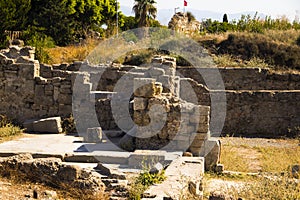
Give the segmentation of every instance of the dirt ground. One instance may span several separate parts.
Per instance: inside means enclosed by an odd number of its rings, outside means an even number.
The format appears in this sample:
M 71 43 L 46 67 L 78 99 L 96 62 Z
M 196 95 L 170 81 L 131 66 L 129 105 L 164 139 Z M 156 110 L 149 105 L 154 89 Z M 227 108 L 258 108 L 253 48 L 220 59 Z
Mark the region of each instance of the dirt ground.
M 230 151 L 235 153 L 239 158 L 239 162 L 247 161 L 248 172 L 259 172 L 263 170 L 261 161 L 264 153 L 258 150 L 260 148 L 267 148 L 282 149 L 283 151 L 287 149 L 295 149 L 294 155 L 300 154 L 300 147 L 299 140 L 270 139 L 252 138 L 238 138 L 226 137 L 221 139 L 220 137 L 223 151 L 230 149 Z M 0 177 L 0 200 L 20 200 L 35 199 L 33 194 L 36 189 L 40 199 L 74 199 L 68 193 L 38 184 L 30 183 L 19 183 L 15 181 Z M 235 187 L 239 187 L 239 185 L 243 185 L 243 181 L 235 180 L 224 180 L 214 177 L 209 180 L 206 188 L 207 192 L 216 190 L 222 187 L 228 188 Z M 225 169 L 229 167 L 230 166 L 225 166 Z M 56 191 L 57 195 L 54 195 Z M 233 165 L 237 163 L 232 163 Z
M 226 137 L 220 138 L 221 144 L 221 163 L 224 164 L 224 169 L 227 170 L 224 174 L 240 174 L 236 176 L 225 176 L 207 175 L 206 185 L 205 189 L 207 194 L 216 191 L 220 191 L 224 193 L 233 189 L 238 189 L 244 186 L 250 180 L 255 180 L 251 175 L 262 173 L 270 174 L 275 173 L 280 173 L 289 169 L 288 167 L 295 164 L 300 164 L 300 140 L 296 139 L 274 139 L 252 138 Z
M 52 188 L 44 186 L 44 185 L 27 182 L 28 183 L 24 182 L 21 183 L 16 181 L 1 177 L 0 180 L 0 199 L 3 200 L 25 200 L 36 199 L 35 196 L 37 194 L 38 199 L 50 200 L 51 199 L 72 199 L 70 200 L 74 199 L 67 194 L 65 194 L 61 191 L 58 191 Z

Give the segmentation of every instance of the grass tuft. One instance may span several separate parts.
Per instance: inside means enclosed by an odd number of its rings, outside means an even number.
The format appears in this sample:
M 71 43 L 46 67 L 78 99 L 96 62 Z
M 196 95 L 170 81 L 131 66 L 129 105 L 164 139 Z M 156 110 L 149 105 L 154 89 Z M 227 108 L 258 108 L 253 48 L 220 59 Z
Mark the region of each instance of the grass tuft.
M 20 135 L 23 131 L 20 127 L 13 125 L 11 122 L 6 116 L 0 115 L 0 141 L 2 140 L 6 140 L 12 138 L 12 137 Z

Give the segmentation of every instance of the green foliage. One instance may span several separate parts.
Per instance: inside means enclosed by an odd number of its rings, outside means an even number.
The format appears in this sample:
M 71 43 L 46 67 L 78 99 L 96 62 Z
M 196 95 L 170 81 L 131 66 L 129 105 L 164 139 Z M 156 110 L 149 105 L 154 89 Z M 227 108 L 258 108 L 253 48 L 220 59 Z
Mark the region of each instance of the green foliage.
M 265 64 L 273 65 L 278 66 L 285 66 L 296 69 L 300 69 L 300 47 L 296 45 L 287 44 L 275 42 L 271 39 L 263 34 L 253 33 L 244 34 L 240 33 L 241 34 L 230 34 L 227 40 L 222 41 L 218 46 L 218 53 L 223 54 L 230 54 L 238 57 L 244 60 L 249 60 L 255 57 L 264 60 Z
M 158 184 L 163 182 L 166 178 L 164 170 L 162 172 L 158 173 L 151 174 L 149 171 L 144 171 L 141 173 L 139 175 L 133 182 L 129 190 L 129 199 L 132 200 L 140 200 L 143 193 L 148 187 L 154 184 Z
M 8 120 L 8 118 L 6 116 L 0 115 L 0 139 L 4 137 L 9 137 L 18 135 L 22 133 L 23 131 L 23 130 L 16 126 L 12 124 L 10 120 Z
M 223 17 L 223 23 L 228 23 L 229 21 L 228 22 L 228 18 L 227 14 L 224 14 Z
M 22 39 L 24 39 L 27 45 L 29 45 L 35 47 L 36 54 L 36 59 L 37 59 L 42 63 L 49 63 L 50 61 L 50 57 L 47 51 L 46 52 L 46 48 L 50 48 L 55 47 L 55 45 L 54 40 L 50 37 L 41 32 L 43 31 L 42 30 L 35 27 L 29 27 L 23 34 Z
M 53 38 L 55 42 L 59 45 L 65 45 L 71 42 L 73 38 L 71 37 L 74 33 L 74 28 L 72 27 L 72 23 L 72 19 L 69 14 L 72 13 L 72 9 L 73 4 L 69 5 L 66 0 L 60 1 L 62 0 L 32 0 L 32 7 L 29 13 L 29 22 L 28 22 L 30 26 L 34 26 L 40 28 L 38 29 L 43 31 L 41 32 Z
M 0 16 L 2 20 L 0 24 L 0 43 L 4 43 L 5 39 L 4 32 L 5 30 L 14 31 L 24 31 L 31 27 L 37 27 L 40 33 L 49 36 L 59 45 L 67 45 L 80 39 L 78 38 L 87 38 L 91 31 L 92 30 L 102 32 L 101 25 L 106 24 L 108 25 L 108 30 L 110 31 L 115 28 L 114 22 L 116 18 L 116 8 L 118 7 L 115 0 L 14 0 L 8 1 L 4 0 L 0 0 Z M 119 11 L 119 26 L 121 27 L 124 22 L 122 13 Z
M 125 16 L 124 19 L 124 24 L 121 29 L 123 30 L 121 31 L 125 31 L 133 29 L 138 28 L 138 22 L 136 18 L 132 16 Z
M 141 184 L 147 187 L 147 186 L 151 186 L 151 185 L 160 183 L 164 181 L 166 177 L 165 176 L 165 172 L 163 171 L 159 173 L 155 173 L 151 174 L 149 171 L 145 171 L 145 172 L 140 173 L 136 181 L 136 184 Z
M 0 17 L 1 21 L 0 26 L 0 46 L 4 47 L 7 41 L 8 37 L 4 34 L 5 30 L 14 31 L 21 31 L 25 29 L 27 21 L 28 13 L 31 7 L 31 1 L 29 0 L 0 0 Z
M 188 22 L 191 22 L 196 20 L 195 16 L 194 16 L 189 10 L 186 14 L 188 18 Z
M 253 33 L 263 33 L 267 30 L 279 30 L 300 29 L 300 25 L 299 22 L 295 21 L 292 23 L 288 22 L 290 21 L 285 17 L 277 18 L 278 19 L 273 19 L 269 16 L 265 17 L 265 19 L 261 19 L 258 15 L 257 11 L 254 16 L 248 15 L 242 15 L 240 19 L 238 21 L 234 20 L 230 22 L 229 23 L 228 18 L 226 14 L 224 14 L 223 18 L 223 22 L 216 21 L 212 21 L 210 18 L 202 22 L 204 27 L 202 32 L 207 33 L 205 32 L 212 33 L 222 33 L 228 31 L 250 32 Z
M 0 27 L 0 32 L 3 33 L 5 29 L 6 30 L 23 30 L 26 24 L 28 15 L 27 14 L 31 7 L 31 1 L 29 0 L 9 0 L 11 1 L 4 0 L 0 0 L 0 16 L 1 20 Z
M 150 25 L 150 19 L 156 19 L 157 9 L 154 4 L 156 4 L 156 1 L 154 0 L 135 0 L 135 4 L 133 8 L 133 10 L 135 14 L 135 18 L 137 19 L 138 23 L 138 27 L 149 27 Z
M 138 39 L 134 32 L 132 31 L 128 31 L 122 34 L 122 35 L 125 41 L 127 42 L 131 42 L 131 41 L 135 43 L 139 40 Z

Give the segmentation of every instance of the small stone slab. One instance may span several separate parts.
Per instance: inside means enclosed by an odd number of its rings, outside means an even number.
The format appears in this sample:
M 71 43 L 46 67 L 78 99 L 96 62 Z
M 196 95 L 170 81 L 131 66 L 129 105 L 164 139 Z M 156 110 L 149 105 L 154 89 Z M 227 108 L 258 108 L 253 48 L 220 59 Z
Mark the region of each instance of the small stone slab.
M 48 118 L 37 120 L 28 120 L 23 123 L 23 125 L 26 129 L 27 132 L 44 133 L 61 133 L 62 131 L 61 122 L 61 118 L 59 117 L 50 117 L 52 118 Z
M 84 140 L 84 142 L 91 143 L 98 143 L 102 142 L 102 128 L 100 127 L 95 127 L 93 128 L 88 128 L 86 133 L 83 138 Z
M 166 151 L 147 150 L 136 150 L 135 152 L 131 154 L 128 160 L 128 164 L 130 167 L 137 168 L 141 168 L 139 169 L 146 168 L 151 168 L 156 164 L 159 162 L 162 163 L 165 161 Z

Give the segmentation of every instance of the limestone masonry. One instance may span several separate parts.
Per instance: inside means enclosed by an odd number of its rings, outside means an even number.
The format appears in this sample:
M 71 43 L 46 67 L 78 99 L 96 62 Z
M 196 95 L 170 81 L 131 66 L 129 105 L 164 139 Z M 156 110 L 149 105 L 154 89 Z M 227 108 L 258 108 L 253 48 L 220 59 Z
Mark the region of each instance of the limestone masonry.
M 121 91 L 116 93 L 116 87 L 120 91 L 129 89 L 133 95 L 126 100 L 128 110 L 134 122 L 144 126 L 148 124 L 150 115 L 156 112 L 155 108 L 164 108 L 166 112 L 166 123 L 159 133 L 149 139 L 149 146 L 154 137 L 163 145 L 165 141 L 172 138 L 172 130 L 186 130 L 186 135 L 182 135 L 182 139 L 191 133 L 201 134 L 197 138 L 201 141 L 210 134 L 214 134 L 214 130 L 209 130 L 209 115 L 214 109 L 210 110 L 210 102 L 211 96 L 221 92 L 207 87 L 200 74 L 196 72 L 196 68 L 176 67 L 176 62 L 171 58 L 155 57 L 150 67 L 124 66 L 115 65 L 109 66 L 102 64 L 98 66 L 91 66 L 87 63 L 77 62 L 70 64 L 48 65 L 40 64 L 34 57 L 34 49 L 29 47 L 10 46 L 12 47 L 0 51 L 0 114 L 5 115 L 22 123 L 27 120 L 59 116 L 64 117 L 68 116 L 72 113 L 72 103 L 77 102 L 73 108 L 73 111 L 80 110 L 83 121 L 90 118 L 90 108 L 84 106 L 94 102 L 97 118 L 103 130 L 114 130 L 118 128 L 125 116 L 114 116 L 111 104 L 115 104 L 110 97 L 118 95 L 121 103 L 124 98 Z M 282 74 L 258 68 L 219 68 L 224 82 L 227 101 L 227 108 L 226 119 L 222 134 L 248 135 L 253 136 L 259 134 L 267 136 L 278 136 L 291 134 L 300 127 L 300 91 L 300 74 Z M 192 116 L 198 110 L 205 110 L 204 114 L 199 115 L 200 124 L 194 124 Z M 139 87 L 134 86 L 140 81 L 149 81 L 150 88 L 142 89 L 139 93 Z M 87 91 L 85 97 L 72 96 L 74 88 Z M 136 146 L 144 146 L 144 139 L 137 137 Z M 191 86 L 193 91 L 182 90 L 186 84 Z M 197 100 L 189 98 L 191 91 L 197 95 Z M 181 123 L 184 114 L 190 121 L 185 123 Z M 118 84 L 125 76 L 126 84 Z M 130 126 L 124 128 L 127 132 L 134 127 Z M 80 87 L 75 85 L 75 81 L 82 83 Z M 215 70 L 217 69 L 201 68 L 201 70 Z M 178 144 L 183 140 L 177 139 Z M 151 110 L 151 105 L 155 105 Z M 199 127 L 200 131 L 194 127 Z

